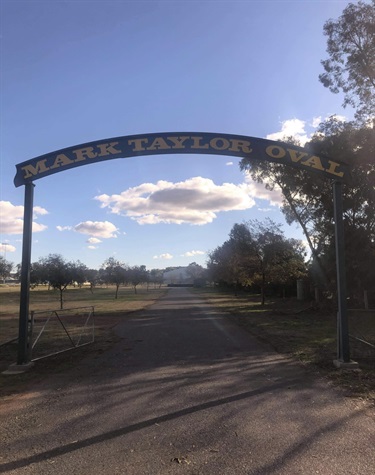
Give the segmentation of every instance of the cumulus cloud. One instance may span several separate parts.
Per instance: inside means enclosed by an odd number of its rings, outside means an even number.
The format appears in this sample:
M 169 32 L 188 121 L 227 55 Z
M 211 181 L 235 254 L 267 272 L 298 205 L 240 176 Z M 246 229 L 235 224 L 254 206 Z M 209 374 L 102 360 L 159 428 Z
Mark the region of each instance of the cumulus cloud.
M 111 238 L 116 238 L 117 236 L 118 230 L 114 224 L 110 222 L 106 221 L 102 222 L 98 221 L 86 221 L 78 224 L 72 228 L 77 232 L 89 235 L 93 237 L 106 239 Z
M 18 205 L 14 205 L 8 201 L 0 201 L 0 217 L 1 215 L 0 232 L 2 234 L 23 234 L 23 222 L 24 206 Z M 34 221 L 39 215 L 44 215 L 48 214 L 48 211 L 41 207 L 37 206 L 33 208 L 33 217 Z M 48 226 L 34 222 L 33 223 L 33 232 L 40 232 L 45 230 Z
M 274 140 L 276 141 L 285 139 L 285 137 L 292 137 L 296 138 L 300 142 L 302 146 L 308 141 L 310 137 L 308 135 L 305 129 L 306 121 L 301 120 L 296 118 L 294 119 L 289 119 L 281 122 L 281 130 L 267 135 L 266 138 L 270 140 Z
M 232 166 L 234 164 L 233 161 L 229 161 L 227 162 L 226 163 L 227 166 Z
M 97 249 L 97 246 L 90 245 L 86 247 L 89 248 L 87 249 L 93 250 Z
M 157 255 L 153 256 L 153 259 L 156 259 L 169 260 L 173 258 L 173 257 L 174 256 L 169 253 L 164 253 L 160 255 Z
M 56 226 L 57 230 L 59 230 L 61 232 L 63 231 L 72 230 L 72 227 L 70 226 L 58 226 L 60 225 Z
M 0 243 L 0 252 L 5 252 L 3 253 L 10 252 L 15 252 L 16 250 L 16 248 L 14 246 L 7 243 Z
M 299 119 L 295 118 L 286 120 L 281 122 L 281 130 L 267 135 L 266 138 L 272 140 L 281 141 L 288 137 L 293 137 L 298 140 L 302 147 L 303 146 L 310 140 L 311 140 L 312 136 L 317 131 L 313 130 L 307 130 L 307 128 L 316 129 L 321 123 L 332 119 L 336 120 L 340 122 L 346 122 L 347 118 L 344 116 L 335 114 L 324 117 L 320 116 L 315 117 L 309 122 Z
M 265 185 L 266 184 L 258 183 L 253 181 L 248 173 L 245 173 L 245 181 L 247 182 L 248 186 L 249 193 L 252 197 L 268 201 L 270 205 L 280 207 L 283 200 L 283 196 L 280 188 L 276 187 L 272 190 L 268 190 Z
M 256 204 L 250 193 L 250 189 L 247 183 L 238 184 L 226 183 L 217 186 L 211 179 L 200 177 L 194 177 L 182 182 L 174 183 L 160 180 L 156 183 L 145 183 L 111 196 L 104 194 L 94 198 L 101 202 L 101 208 L 108 207 L 112 213 L 127 216 L 141 224 L 173 223 L 177 224 L 188 223 L 194 225 L 202 225 L 212 222 L 217 216 L 218 212 L 249 209 Z
M 190 251 L 188 251 L 181 255 L 183 257 L 192 257 L 198 255 L 204 255 L 205 253 L 204 251 L 194 250 Z
M 314 117 L 311 124 L 313 128 L 317 128 L 320 124 L 322 121 L 322 117 L 320 116 L 316 117 Z
M 92 238 L 89 238 L 86 242 L 90 244 L 97 244 L 103 242 L 99 239 L 94 237 L 90 237 Z

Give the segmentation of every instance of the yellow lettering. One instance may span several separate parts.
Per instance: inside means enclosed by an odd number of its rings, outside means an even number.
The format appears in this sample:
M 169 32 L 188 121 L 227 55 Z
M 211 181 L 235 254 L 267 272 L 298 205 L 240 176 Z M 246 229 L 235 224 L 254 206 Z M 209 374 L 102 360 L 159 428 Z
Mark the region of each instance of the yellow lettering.
M 336 170 L 340 165 L 340 164 L 336 162 L 332 162 L 331 160 L 328 160 L 329 166 L 329 168 L 325 170 L 328 173 L 330 173 L 339 177 L 343 177 L 344 173 L 342 172 L 337 172 Z
M 294 162 L 298 162 L 303 158 L 309 155 L 307 154 L 309 153 L 297 151 L 292 149 L 287 149 L 288 152 L 292 161 Z
M 129 140 L 127 145 L 131 145 L 134 144 L 133 152 L 134 151 L 144 151 L 145 149 L 142 144 L 144 141 L 146 145 L 148 143 L 148 139 L 146 138 L 142 138 L 138 139 Z
M 97 157 L 97 153 L 94 153 L 93 151 L 93 147 L 88 147 L 86 148 L 78 149 L 73 151 L 77 158 L 75 161 L 75 162 L 82 161 L 86 160 L 86 158 L 93 158 Z
M 99 154 L 99 156 L 104 156 L 121 153 L 121 150 L 118 150 L 114 147 L 120 142 L 113 142 L 109 143 L 106 143 L 97 145 L 100 151 Z
M 316 156 L 311 156 L 310 158 L 303 162 L 301 163 L 304 165 L 309 166 L 316 169 L 324 171 L 324 167 L 322 165 L 320 158 Z
M 247 153 L 248 154 L 252 152 L 252 149 L 250 148 L 250 144 L 251 145 L 249 141 L 243 141 L 235 139 L 231 139 L 231 146 L 229 149 L 230 151 Z
M 227 139 L 218 137 L 210 140 L 210 146 L 216 150 L 225 150 L 229 148 L 230 144 L 230 143 Z
M 31 177 L 45 172 L 49 170 L 48 166 L 47 168 L 45 164 L 46 160 L 48 159 L 44 159 L 37 162 L 35 167 L 31 164 L 21 168 L 24 172 L 24 179 L 26 179 Z
M 150 147 L 147 148 L 147 150 L 154 150 L 163 149 L 167 149 L 171 148 L 165 141 L 163 138 L 159 137 L 155 138 Z
M 203 137 L 193 136 L 191 138 L 193 141 L 193 145 L 190 147 L 193 149 L 208 149 L 209 147 L 209 145 L 207 143 L 203 145 L 200 143 Z
M 175 149 L 182 149 L 186 147 L 182 144 L 190 137 L 186 136 L 181 136 L 179 137 L 167 137 L 168 140 L 172 142 L 174 146 L 170 147 L 172 148 Z
M 70 159 L 64 154 L 60 154 L 58 155 L 57 155 L 53 164 L 50 168 L 51 169 L 60 168 L 58 167 L 68 165 L 74 163 L 74 161 Z
M 271 145 L 266 148 L 266 151 L 267 155 L 273 158 L 283 158 L 286 154 L 285 150 L 282 147 L 278 146 Z

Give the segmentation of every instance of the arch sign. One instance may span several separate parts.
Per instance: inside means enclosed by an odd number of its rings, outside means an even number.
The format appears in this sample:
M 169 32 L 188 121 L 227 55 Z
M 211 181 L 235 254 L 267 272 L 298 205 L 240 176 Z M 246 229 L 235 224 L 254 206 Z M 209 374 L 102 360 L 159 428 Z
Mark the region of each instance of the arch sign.
M 321 175 L 333 181 L 335 217 L 336 252 L 338 292 L 338 357 L 335 361 L 336 365 L 350 364 L 348 327 L 347 322 L 342 206 L 342 182 L 349 177 L 349 170 L 346 164 L 326 156 L 318 156 L 303 148 L 276 141 L 239 135 L 196 132 L 171 132 L 124 136 L 86 143 L 66 148 L 34 158 L 16 165 L 17 172 L 14 181 L 16 187 L 25 185 L 25 195 L 21 282 L 18 361 L 16 366 L 23 367 L 29 364 L 28 337 L 29 296 L 31 255 L 32 215 L 33 205 L 34 181 L 62 171 L 82 166 L 114 159 L 161 154 L 207 154 L 233 156 L 284 164 Z
M 157 133 L 119 137 L 101 140 L 71 147 L 37 157 L 17 165 L 17 173 L 13 183 L 18 187 L 58 172 L 81 166 L 113 159 L 160 154 L 208 154 L 232 156 L 269 161 L 288 165 L 318 173 L 332 179 L 345 179 L 348 173 L 347 165 L 326 157 L 313 155 L 303 148 L 264 139 L 237 135 L 194 132 L 175 132 L 173 133 Z

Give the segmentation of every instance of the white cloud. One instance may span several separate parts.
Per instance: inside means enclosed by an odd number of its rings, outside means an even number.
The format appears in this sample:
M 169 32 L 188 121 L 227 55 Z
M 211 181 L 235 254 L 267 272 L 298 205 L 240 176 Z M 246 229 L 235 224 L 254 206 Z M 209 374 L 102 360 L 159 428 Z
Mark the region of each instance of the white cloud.
M 192 257 L 198 255 L 204 255 L 205 253 L 204 251 L 194 250 L 190 251 L 188 251 L 181 255 L 183 257 Z
M 87 249 L 93 250 L 97 249 L 97 246 L 90 245 L 86 247 L 89 248 Z
M 272 190 L 268 190 L 264 184 L 253 181 L 251 177 L 248 173 L 245 173 L 245 180 L 248 185 L 249 194 L 254 198 L 260 199 L 268 201 L 270 205 L 280 207 L 283 200 L 283 196 L 280 188 L 276 187 Z
M 94 198 L 101 202 L 101 208 L 108 207 L 112 213 L 127 216 L 141 224 L 173 223 L 177 224 L 188 223 L 194 225 L 202 225 L 212 222 L 217 216 L 218 212 L 249 209 L 255 205 L 255 201 L 250 195 L 250 189 L 248 184 L 244 183 L 237 185 L 230 183 L 225 183 L 217 186 L 211 179 L 200 177 L 194 177 L 182 182 L 175 183 L 164 181 L 159 181 L 155 184 L 151 183 L 145 183 L 124 191 L 120 194 L 110 195 L 103 194 Z
M 0 252 L 5 252 L 3 253 L 10 252 L 15 252 L 16 250 L 16 248 L 14 246 L 7 243 L 0 243 Z
M 61 231 L 60 232 L 68 230 L 72 230 L 72 227 L 70 226 L 58 226 L 60 225 L 56 226 L 57 230 Z
M 173 257 L 174 256 L 169 253 L 163 253 L 165 254 L 157 255 L 153 256 L 153 259 L 156 259 L 169 260 L 173 258 Z
M 316 117 L 314 117 L 311 124 L 313 128 L 317 128 L 320 124 L 322 121 L 322 117 L 320 116 Z
M 0 201 L 0 217 L 1 215 L 0 232 L 2 234 L 23 234 L 23 222 L 24 206 L 18 205 L 14 205 L 8 201 Z M 34 219 L 36 219 L 37 215 L 45 215 L 49 212 L 43 208 L 37 206 L 33 208 Z M 34 222 L 33 223 L 33 232 L 37 232 L 44 231 L 48 226 Z
M 87 221 L 77 224 L 73 229 L 77 232 L 89 235 L 93 237 L 106 239 L 113 238 L 117 237 L 118 230 L 115 225 L 110 222 L 106 221 L 102 222 L 98 221 Z
M 103 242 L 99 239 L 94 237 L 90 237 L 92 238 L 89 238 L 86 242 L 90 244 L 97 244 Z
M 345 116 L 333 114 L 325 117 L 319 116 L 315 117 L 308 123 L 303 120 L 295 118 L 286 120 L 281 122 L 281 130 L 277 132 L 273 133 L 267 135 L 266 138 L 270 140 L 283 141 L 287 137 L 293 137 L 298 140 L 302 147 L 310 140 L 311 140 L 312 136 L 317 131 L 313 130 L 309 131 L 305 129 L 307 128 L 316 129 L 321 123 L 332 119 L 336 120 L 340 122 L 345 122 L 348 120 Z
M 302 146 L 310 139 L 305 129 L 306 122 L 302 120 L 294 118 L 295 119 L 289 119 L 281 122 L 281 131 L 273 133 L 267 135 L 266 138 L 270 140 L 274 140 L 276 141 L 286 139 L 284 138 L 292 136 L 300 142 Z
M 49 214 L 47 210 L 41 207 L 37 206 L 36 205 L 33 209 L 34 217 L 35 220 L 37 216 L 38 215 L 45 215 Z
M 234 163 L 231 161 L 227 162 L 226 163 L 227 166 L 232 166 Z

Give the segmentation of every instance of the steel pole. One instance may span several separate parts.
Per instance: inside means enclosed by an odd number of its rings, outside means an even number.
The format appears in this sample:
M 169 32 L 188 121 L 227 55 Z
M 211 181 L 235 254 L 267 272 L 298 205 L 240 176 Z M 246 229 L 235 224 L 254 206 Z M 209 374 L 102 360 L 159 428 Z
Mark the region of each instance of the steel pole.
M 338 310 L 337 319 L 338 340 L 337 357 L 338 362 L 349 363 L 350 361 L 350 356 L 349 337 L 347 311 L 347 294 L 345 268 L 345 253 L 344 234 L 343 215 L 342 192 L 342 183 L 336 180 L 333 185 L 334 218 L 335 222 L 336 265 L 337 275 Z
M 21 275 L 20 303 L 19 324 L 19 336 L 17 365 L 23 365 L 28 363 L 30 358 L 28 348 L 28 328 L 29 306 L 30 278 L 31 256 L 32 232 L 33 209 L 34 185 L 33 183 L 27 183 L 25 186 L 24 211 L 23 237 L 22 252 Z

